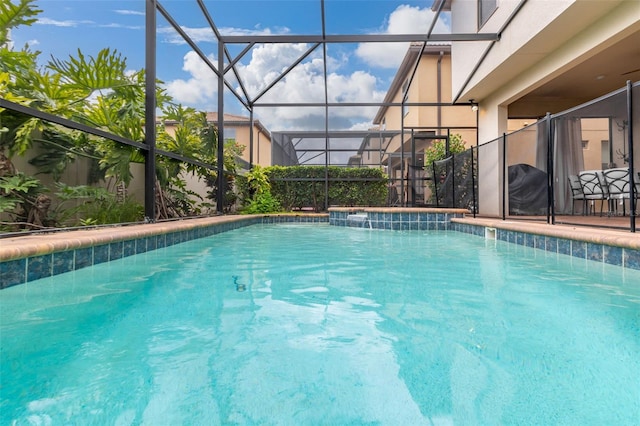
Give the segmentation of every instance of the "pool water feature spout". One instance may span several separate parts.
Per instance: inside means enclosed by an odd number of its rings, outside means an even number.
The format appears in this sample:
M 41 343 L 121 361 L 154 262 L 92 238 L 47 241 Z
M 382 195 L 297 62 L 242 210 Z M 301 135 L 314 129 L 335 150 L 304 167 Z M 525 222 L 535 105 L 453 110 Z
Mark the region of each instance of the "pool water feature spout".
M 368 224 L 369 229 L 372 229 L 372 226 L 367 214 L 368 213 L 357 213 L 355 214 L 349 214 L 347 217 L 347 222 L 354 223 L 360 223 L 363 225 L 360 227 L 364 227 L 364 223 L 367 222 Z

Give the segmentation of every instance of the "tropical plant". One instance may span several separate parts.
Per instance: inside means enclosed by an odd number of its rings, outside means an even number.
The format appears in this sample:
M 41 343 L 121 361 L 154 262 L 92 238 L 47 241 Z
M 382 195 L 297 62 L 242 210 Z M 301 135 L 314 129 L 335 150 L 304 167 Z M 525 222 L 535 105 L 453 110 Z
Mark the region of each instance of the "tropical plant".
M 425 149 L 424 161 L 426 167 L 430 167 L 434 161 L 439 161 L 444 159 L 452 154 L 456 154 L 466 151 L 465 143 L 462 138 L 462 135 L 458 134 L 450 135 L 448 145 L 445 139 L 439 139 L 432 142 L 431 146 Z
M 55 216 L 60 224 L 71 226 L 83 225 L 82 226 L 118 223 L 129 223 L 142 221 L 144 217 L 144 209 L 142 205 L 130 197 L 121 197 L 104 188 L 85 185 L 69 186 L 58 182 L 56 194 L 59 203 L 54 211 Z
M 455 134 L 450 136 L 448 145 L 445 139 L 434 141 L 432 145 L 425 150 L 425 170 L 432 179 L 426 182 L 431 194 L 428 203 L 443 207 L 451 207 L 470 208 L 473 203 L 473 192 L 471 174 L 471 157 L 460 134 Z
M 21 0 L 17 3 L 7 1 L 0 3 L 0 97 L 115 134 L 136 142 L 144 143 L 145 95 L 145 71 L 127 72 L 126 58 L 115 50 L 103 49 L 93 56 L 79 50 L 65 59 L 52 58 L 42 67 L 37 66 L 38 52 L 32 52 L 27 45 L 19 52 L 12 48 L 9 38 L 10 31 L 16 26 L 33 24 L 39 11 L 34 0 Z M 90 172 L 86 182 L 91 184 L 104 180 L 128 185 L 131 180 L 131 163 L 144 163 L 144 156 L 137 148 L 71 129 L 7 109 L 0 109 L 0 153 L 8 153 L 7 162 L 14 156 L 24 156 L 36 144 L 39 152 L 30 161 L 40 173 L 49 174 L 57 181 L 66 168 L 81 158 L 89 162 Z M 207 122 L 205 114 L 173 103 L 159 82 L 156 95 L 157 105 L 165 119 L 173 122 L 174 133 L 167 132 L 163 124 L 157 130 L 157 147 L 214 166 L 213 170 L 180 162 L 163 156 L 157 156 L 157 197 L 169 204 L 163 211 L 179 216 L 197 213 L 211 204 L 197 205 L 203 199 L 187 189 L 183 181 L 184 173 L 192 173 L 204 179 L 212 188 L 209 195 L 215 198 L 217 138 L 217 132 L 214 126 Z M 242 150 L 236 143 L 225 147 L 224 166 L 231 187 L 236 170 L 235 158 Z M 64 200 L 61 204 L 68 208 L 69 203 Z M 7 166 L 14 173 L 15 167 Z
M 47 190 L 41 184 L 39 180 L 35 178 L 27 176 L 22 173 L 16 173 L 16 174 L 0 177 L 0 213 L 8 214 L 12 220 L 0 222 L 0 228 L 6 230 L 14 230 L 26 228 L 30 229 L 34 227 L 39 228 L 50 226 L 54 223 L 49 216 L 48 212 L 51 201 L 44 193 Z
M 168 103 L 162 110 L 162 119 L 157 128 L 157 144 L 158 148 L 178 154 L 184 157 L 189 157 L 206 164 L 216 165 L 217 131 L 213 125 L 208 122 L 205 113 L 197 111 L 193 108 Z M 160 218 L 199 214 L 201 210 L 199 204 L 203 199 L 200 195 L 188 190 L 184 181 L 184 176 L 188 173 L 199 176 L 208 184 L 213 181 L 212 177 L 214 173 L 209 169 L 162 156 L 159 160 L 158 174 L 158 182 L 161 192 L 157 209 Z
M 21 25 L 31 25 L 38 19 L 34 17 L 42 11 L 35 8 L 35 0 L 20 0 L 18 4 L 14 4 L 9 1 L 0 2 L 0 46 L 5 46 L 9 41 L 8 36 L 11 29 Z
M 271 194 L 271 186 L 266 169 L 256 164 L 251 171 L 246 176 L 246 181 L 250 195 L 249 203 L 240 212 L 247 214 L 254 214 L 271 213 L 280 211 L 281 207 L 279 201 Z

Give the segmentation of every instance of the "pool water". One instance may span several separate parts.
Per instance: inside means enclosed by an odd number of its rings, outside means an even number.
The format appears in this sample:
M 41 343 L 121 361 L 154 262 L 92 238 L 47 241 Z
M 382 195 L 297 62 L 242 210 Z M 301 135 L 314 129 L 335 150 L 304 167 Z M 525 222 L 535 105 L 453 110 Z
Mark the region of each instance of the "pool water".
M 316 225 L 256 225 L 1 290 L 0 295 L 0 424 L 214 425 L 219 424 L 292 425 L 382 424 L 387 425 L 510 424 L 529 425 L 631 425 L 640 423 L 640 272 L 454 232 L 383 231 Z

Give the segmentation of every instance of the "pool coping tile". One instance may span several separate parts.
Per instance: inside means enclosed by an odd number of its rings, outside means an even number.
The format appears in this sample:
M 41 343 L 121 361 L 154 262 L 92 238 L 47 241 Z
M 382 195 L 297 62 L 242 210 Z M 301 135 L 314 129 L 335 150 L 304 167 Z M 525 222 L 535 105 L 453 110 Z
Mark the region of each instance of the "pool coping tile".
M 476 235 L 483 235 L 482 229 L 495 229 L 498 239 L 533 248 L 574 257 L 627 268 L 640 270 L 640 234 L 606 229 L 578 228 L 571 226 L 524 222 L 513 222 L 482 218 L 455 218 L 451 220 L 455 230 Z M 477 232 L 469 228 L 478 228 Z
M 14 236 L 2 239 L 0 247 L 0 289 L 110 261 L 157 249 L 253 224 L 267 224 L 293 221 L 307 223 L 328 223 L 328 214 L 274 214 L 272 215 L 240 215 L 197 218 L 127 226 L 110 226 L 91 229 L 28 234 L 23 236 Z
M 376 230 L 421 231 L 429 230 L 458 231 L 486 238 L 491 235 L 500 240 L 546 251 L 633 269 L 640 269 L 640 239 L 638 235 L 618 231 L 586 229 L 579 230 L 574 227 L 536 223 L 510 222 L 493 219 L 483 219 L 464 217 L 466 210 L 457 209 L 407 208 L 331 208 L 328 213 L 310 214 L 235 215 L 190 219 L 139 225 L 106 227 L 96 229 L 29 235 L 3 239 L 0 249 L 0 289 L 41 278 L 145 252 L 255 224 L 269 224 L 289 222 L 310 223 L 325 223 L 335 226 L 355 226 L 347 220 L 349 214 L 364 212 L 368 213 L 368 219 L 358 225 Z M 487 229 L 495 232 L 487 234 Z

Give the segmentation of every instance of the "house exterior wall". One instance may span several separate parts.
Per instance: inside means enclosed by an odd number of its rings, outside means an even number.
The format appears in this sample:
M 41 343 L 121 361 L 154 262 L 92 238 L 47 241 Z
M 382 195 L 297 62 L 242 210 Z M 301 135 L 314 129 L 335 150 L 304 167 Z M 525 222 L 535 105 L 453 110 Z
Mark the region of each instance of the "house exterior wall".
M 246 125 L 240 126 L 236 126 L 230 125 L 231 128 L 235 130 L 235 138 L 237 143 L 245 147 L 242 153 L 241 158 L 247 162 L 251 161 L 255 164 L 262 166 L 271 166 L 271 142 L 270 135 L 261 130 L 258 126 L 253 125 L 253 157 L 251 160 L 250 139 L 250 126 Z
M 588 70 L 580 65 L 592 61 L 612 47 L 640 31 L 640 2 L 635 0 L 612 0 L 600 1 L 578 0 L 497 0 L 495 11 L 481 28 L 478 27 L 478 1 L 451 0 L 452 33 L 499 33 L 499 41 L 453 42 L 452 47 L 452 98 L 459 103 L 472 99 L 479 103 L 478 137 L 481 144 L 495 139 L 508 132 L 510 118 L 524 118 L 513 109 L 515 102 L 537 90 L 547 87 L 561 77 Z M 583 150 L 585 167 L 603 168 L 602 145 L 610 138 L 607 121 L 582 121 L 582 137 L 588 147 Z M 495 187 L 500 170 L 485 171 L 495 160 L 485 155 L 480 158 L 479 168 L 490 174 L 485 181 L 479 178 L 480 214 L 502 214 L 499 199 L 486 195 L 502 189 Z M 531 117 L 530 123 L 544 115 L 544 111 L 553 113 L 562 111 L 587 101 L 563 90 L 561 86 L 554 86 L 544 98 L 537 97 L 535 109 L 543 113 Z M 533 162 L 535 155 L 524 148 L 523 152 L 507 152 L 508 157 L 513 156 Z M 637 47 L 629 46 L 629 55 L 638 55 Z M 611 144 L 617 145 L 615 132 Z M 611 92 L 607 89 L 601 95 Z
M 379 125 L 385 130 L 400 130 L 404 124 L 405 129 L 413 127 L 428 128 L 433 128 L 433 132 L 438 133 L 437 127 L 470 127 L 475 126 L 475 114 L 470 108 L 447 106 L 406 106 L 403 120 L 402 108 L 393 106 L 387 108 Z M 446 51 L 441 57 L 439 52 L 423 54 L 415 75 L 408 90 L 407 103 L 451 103 L 451 55 Z M 410 73 L 402 75 L 397 75 L 396 79 L 401 78 L 402 83 L 394 93 L 386 95 L 389 102 L 400 103 L 403 97 L 403 85 L 411 77 Z M 461 134 L 469 147 L 476 143 L 475 131 L 461 129 L 453 132 Z M 387 152 L 396 152 L 400 150 L 400 137 L 396 137 L 387 148 Z M 405 142 L 410 136 L 410 131 L 406 130 L 404 138 Z M 441 134 L 447 134 L 444 129 Z M 438 96 L 438 84 L 440 87 Z
M 506 124 L 495 110 L 508 105 L 517 99 L 585 60 L 597 54 L 629 34 L 640 29 L 640 2 L 620 0 L 595 1 L 577 0 L 527 0 L 513 19 L 500 34 L 500 40 L 489 47 L 492 42 L 457 42 L 452 44 L 452 94 L 460 101 L 474 99 L 480 102 L 481 113 L 479 124 L 481 142 L 497 138 L 506 128 Z M 503 27 L 520 4 L 520 0 L 498 0 L 496 11 L 482 28 L 477 28 L 477 7 L 471 7 L 468 0 L 453 0 L 451 5 L 453 33 L 473 32 L 490 33 L 497 32 Z M 580 103 L 571 103 L 559 95 L 557 100 L 550 96 L 546 103 L 550 111 L 559 111 Z M 488 54 L 481 60 L 488 48 Z M 490 111 L 482 115 L 482 110 Z M 473 72 L 479 62 L 479 67 Z
M 417 103 L 435 104 L 430 106 L 407 105 L 403 108 L 398 106 L 384 107 L 380 109 L 373 123 L 379 125 L 382 130 L 391 131 L 404 129 L 404 133 L 394 137 L 386 148 L 382 160 L 391 179 L 391 183 L 404 202 L 416 205 L 427 203 L 431 198 L 431 192 L 424 169 L 424 151 L 440 136 L 460 134 L 467 147 L 475 146 L 477 141 L 475 128 L 476 122 L 476 114 L 470 106 L 451 106 L 451 58 L 449 45 L 436 46 L 428 45 L 420 57 L 415 75 L 411 78 L 421 47 L 418 43 L 409 48 L 385 98 L 385 102 L 401 103 L 406 90 L 406 104 Z

